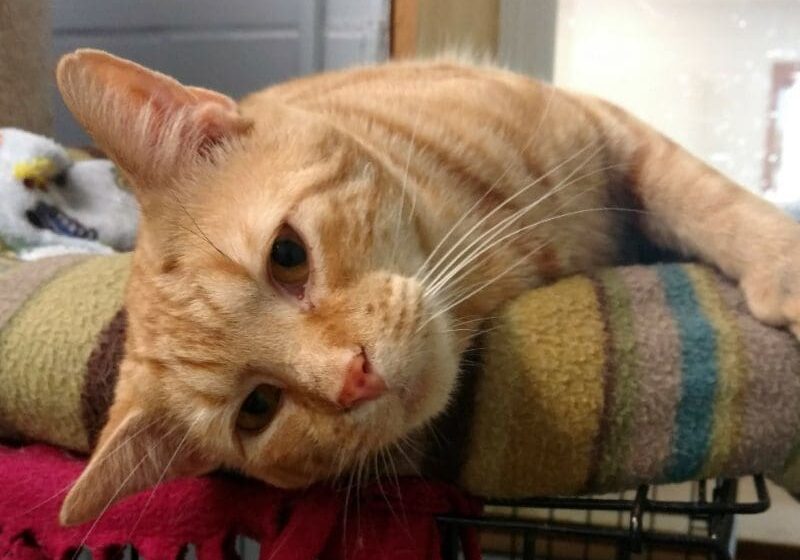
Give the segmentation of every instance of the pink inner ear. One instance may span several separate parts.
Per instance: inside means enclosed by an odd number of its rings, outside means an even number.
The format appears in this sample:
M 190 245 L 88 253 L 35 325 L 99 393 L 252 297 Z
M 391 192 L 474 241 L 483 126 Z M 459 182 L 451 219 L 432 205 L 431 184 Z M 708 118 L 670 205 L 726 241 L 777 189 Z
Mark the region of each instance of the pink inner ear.
M 248 131 L 253 122 L 238 114 L 236 103 L 225 95 L 201 88 L 184 86 L 172 78 L 103 52 L 91 50 L 80 50 L 61 59 L 57 73 L 59 85 L 69 106 L 78 117 L 92 115 L 95 110 L 94 104 L 106 92 L 113 92 L 113 97 L 120 101 L 114 110 L 124 112 L 128 118 L 105 122 L 95 119 L 84 124 L 98 136 L 96 140 L 120 160 L 130 161 L 132 166 L 147 165 L 146 161 L 136 161 L 142 152 L 131 150 L 130 143 L 119 143 L 119 132 L 127 134 L 129 130 L 114 130 L 113 122 L 135 123 L 148 107 L 152 113 L 144 145 L 155 148 L 158 142 L 166 139 L 177 144 L 166 148 L 175 155 L 188 154 L 187 150 L 205 151 L 222 140 Z M 164 135 L 171 127 L 176 127 L 177 138 L 171 134 Z M 86 94 L 93 89 L 95 96 Z
M 199 148 L 201 152 L 206 151 L 226 138 L 247 132 L 252 127 L 252 122 L 240 116 L 236 111 L 235 103 L 233 108 L 216 102 L 202 102 L 192 111 L 192 119 L 194 123 L 196 132 L 200 132 L 202 139 Z

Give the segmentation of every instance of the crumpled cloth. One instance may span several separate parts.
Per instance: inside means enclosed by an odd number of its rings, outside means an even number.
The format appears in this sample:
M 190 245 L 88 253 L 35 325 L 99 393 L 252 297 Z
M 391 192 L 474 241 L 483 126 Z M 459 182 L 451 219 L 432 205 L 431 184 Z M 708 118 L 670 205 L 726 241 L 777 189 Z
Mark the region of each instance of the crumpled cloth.
M 109 508 L 97 521 L 74 527 L 59 527 L 57 514 L 68 487 L 84 467 L 84 460 L 43 444 L 16 448 L 0 446 L 0 559 L 9 560 L 71 559 L 82 546 L 91 551 L 94 560 L 117 557 L 124 545 L 130 544 L 147 560 L 175 560 L 191 542 L 199 560 L 235 558 L 234 541 L 238 534 L 260 541 L 260 558 L 275 560 L 303 560 L 386 559 L 409 560 L 441 558 L 440 532 L 435 516 L 447 513 L 480 514 L 480 504 L 451 486 L 412 478 L 401 478 L 398 483 L 367 486 L 347 498 L 345 491 L 319 485 L 302 491 L 285 491 L 251 480 L 225 475 L 174 480 L 126 499 Z M 481 558 L 476 533 L 464 532 L 461 540 L 468 560 Z

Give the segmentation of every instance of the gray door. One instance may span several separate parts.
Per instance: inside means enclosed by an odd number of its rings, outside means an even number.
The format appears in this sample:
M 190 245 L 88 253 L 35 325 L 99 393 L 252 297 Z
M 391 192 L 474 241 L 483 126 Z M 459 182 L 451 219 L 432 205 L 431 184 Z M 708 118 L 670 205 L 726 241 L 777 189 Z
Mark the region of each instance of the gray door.
M 288 78 L 321 70 L 383 60 L 388 57 L 389 0 L 56 0 L 53 4 L 53 41 L 54 57 L 81 47 L 100 48 L 174 76 L 184 83 L 215 89 L 236 97 Z M 88 141 L 55 92 L 55 135 L 59 141 L 70 144 L 84 144 Z

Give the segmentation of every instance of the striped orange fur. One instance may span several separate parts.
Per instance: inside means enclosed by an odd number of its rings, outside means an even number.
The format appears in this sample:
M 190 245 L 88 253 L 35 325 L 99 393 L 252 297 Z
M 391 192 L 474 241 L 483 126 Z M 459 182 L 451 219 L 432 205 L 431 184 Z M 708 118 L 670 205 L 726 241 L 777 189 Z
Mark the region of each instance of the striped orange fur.
M 644 232 L 655 244 L 707 260 L 742 282 L 753 312 L 768 322 L 796 325 L 800 311 L 794 280 L 800 277 L 800 227 L 770 205 L 742 189 L 620 109 L 602 101 L 564 91 L 500 69 L 448 60 L 394 63 L 302 78 L 255 93 L 239 103 L 207 90 L 184 87 L 172 79 L 102 52 L 83 50 L 62 58 L 58 70 L 59 87 L 69 108 L 129 177 L 143 211 L 126 303 L 130 329 L 114 405 L 91 462 L 63 504 L 62 523 L 75 523 L 93 517 L 114 499 L 174 476 L 231 468 L 280 486 L 295 487 L 353 472 L 378 460 L 403 462 L 410 469 L 420 458 L 401 447 L 444 409 L 457 381 L 459 357 L 484 318 L 520 293 L 547 280 L 630 259 L 632 232 Z M 306 250 L 309 273 L 302 287 L 276 285 L 272 253 L 277 235 L 288 226 Z M 339 405 L 347 365 L 362 354 L 386 383 L 385 394 L 352 408 Z M 244 402 L 261 383 L 280 388 L 282 399 L 270 422 L 256 434 L 236 428 Z

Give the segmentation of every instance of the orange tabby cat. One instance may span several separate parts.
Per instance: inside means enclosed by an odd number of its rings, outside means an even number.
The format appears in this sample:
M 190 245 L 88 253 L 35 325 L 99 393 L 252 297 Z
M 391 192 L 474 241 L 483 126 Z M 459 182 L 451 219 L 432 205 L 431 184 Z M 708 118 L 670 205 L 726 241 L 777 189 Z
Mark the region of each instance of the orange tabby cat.
M 333 477 L 415 435 L 445 407 L 457 381 L 459 357 L 481 321 L 507 300 L 549 279 L 629 259 L 634 227 L 658 245 L 711 262 L 741 283 L 753 312 L 762 320 L 800 330 L 800 226 L 766 202 L 740 188 L 625 112 L 603 101 L 558 90 L 510 72 L 446 61 L 395 63 L 304 78 L 258 92 L 238 104 L 217 92 L 183 86 L 167 77 L 102 52 L 82 50 L 61 59 L 57 82 L 69 108 L 129 177 L 143 214 L 126 300 L 129 325 L 126 353 L 109 419 L 90 462 L 64 502 L 60 520 L 70 525 L 95 516 L 111 501 L 169 478 L 228 467 L 285 488 Z

